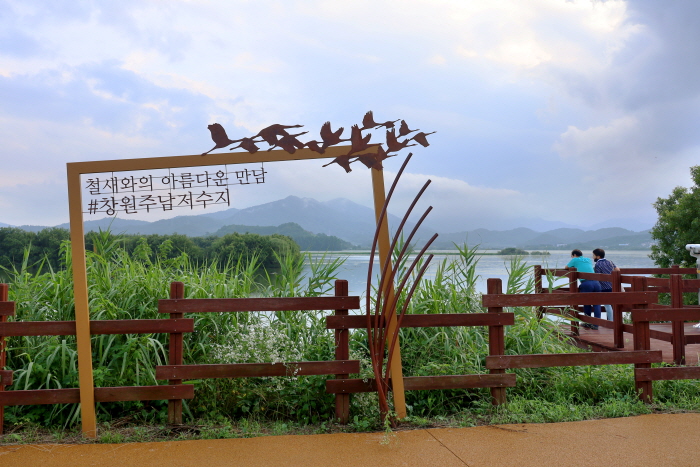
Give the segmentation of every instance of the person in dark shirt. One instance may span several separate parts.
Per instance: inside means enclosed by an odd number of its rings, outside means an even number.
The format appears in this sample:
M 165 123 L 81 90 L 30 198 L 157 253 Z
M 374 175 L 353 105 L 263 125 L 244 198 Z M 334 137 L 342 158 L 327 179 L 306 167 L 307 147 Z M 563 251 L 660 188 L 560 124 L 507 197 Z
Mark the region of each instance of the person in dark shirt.
M 595 263 L 594 269 L 595 273 L 604 274 L 610 274 L 615 270 L 619 271 L 620 269 L 611 261 L 605 258 L 605 250 L 598 248 L 593 250 L 593 256 Z M 600 281 L 601 291 L 604 292 L 612 292 L 612 287 L 611 282 Z M 611 305 L 603 305 L 605 308 L 607 316 L 607 320 L 612 321 L 613 319 L 613 311 Z

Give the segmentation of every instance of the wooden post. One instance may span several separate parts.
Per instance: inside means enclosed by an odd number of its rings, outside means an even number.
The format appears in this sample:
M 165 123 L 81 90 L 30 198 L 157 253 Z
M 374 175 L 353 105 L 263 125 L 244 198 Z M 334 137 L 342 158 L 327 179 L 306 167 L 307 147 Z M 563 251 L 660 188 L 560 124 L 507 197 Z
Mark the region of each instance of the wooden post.
M 81 174 L 69 163 L 67 172 L 68 184 L 70 231 L 74 289 L 75 316 L 78 363 L 81 419 L 83 436 L 94 439 L 97 435 L 91 343 L 89 304 L 83 220 L 82 209 L 82 198 L 80 178 Z
M 391 368 L 391 379 L 392 391 L 394 402 L 394 409 L 398 418 L 401 419 L 407 417 L 401 359 L 400 344 L 400 340 L 397 336 L 396 343 L 396 347 L 392 355 Z M 383 170 L 371 169 L 373 188 L 374 202 L 376 222 L 380 221 L 379 217 L 386 201 L 386 196 Z M 390 237 L 387 219 L 388 211 L 384 217 L 380 226 L 380 231 L 378 239 L 380 267 L 384 265 L 385 262 L 389 264 L 388 270 L 391 270 L 391 264 Z M 393 336 L 396 331 L 397 321 L 395 313 L 388 317 L 387 336 Z M 388 302 L 393 302 L 394 298 L 394 286 L 392 282 L 387 281 L 385 285 L 387 288 L 385 297 Z
M 685 322 L 682 320 L 674 320 L 672 323 L 672 335 L 673 355 L 674 363 L 677 365 L 685 365 L 685 339 L 684 330 Z M 678 274 L 672 274 L 670 278 L 671 308 L 683 308 L 683 283 L 682 276 Z
M 578 273 L 576 268 L 571 268 L 569 275 L 569 293 L 578 293 Z M 571 330 L 572 336 L 580 336 L 579 327 L 579 322 L 571 320 Z M 578 317 L 578 304 L 571 304 L 572 312 L 573 317 Z
M 543 274 L 541 265 L 534 265 L 534 281 L 535 293 L 539 294 L 543 293 L 542 280 L 542 274 Z M 545 308 L 541 306 L 537 308 L 537 317 L 540 321 L 543 317 Z
M 335 360 L 349 360 L 349 329 L 335 329 Z M 349 420 L 350 394 L 336 393 L 335 398 L 335 415 L 341 424 L 347 424 Z M 335 280 L 335 296 L 348 296 L 348 280 Z M 336 316 L 348 316 L 348 309 L 338 309 L 334 311 Z M 347 374 L 336 374 L 335 379 L 346 379 L 350 376 Z
M 489 326 L 489 356 L 500 355 L 505 355 L 504 332 L 504 326 L 498 325 L 496 326 Z M 493 387 L 490 389 L 492 397 L 492 404 L 497 405 L 506 404 L 506 387 Z M 498 295 L 502 294 L 502 283 L 500 278 L 487 278 L 487 294 L 492 295 Z M 488 307 L 488 313 L 498 313 L 503 312 L 503 307 Z M 501 374 L 505 373 L 505 369 L 490 369 L 490 374 Z
M 617 348 L 624 348 L 624 342 L 622 308 L 622 304 L 615 304 L 613 307 L 613 321 L 614 345 Z M 614 271 L 612 273 L 611 283 L 612 287 L 612 292 L 622 292 L 621 271 Z
M 169 365 L 183 365 L 183 333 L 169 333 Z M 168 400 L 168 423 L 175 425 L 182 425 L 182 409 L 183 403 L 182 399 Z M 172 282 L 170 285 L 170 299 L 184 299 L 184 283 L 180 282 Z M 184 313 L 170 313 L 170 319 L 180 319 L 184 318 Z M 169 385 L 177 385 L 182 384 L 182 379 L 169 380 Z
M 650 342 L 649 321 L 634 321 L 634 350 L 650 350 Z M 653 397 L 653 392 L 652 381 L 635 381 L 635 388 L 641 400 L 648 403 L 652 401 Z M 634 291 L 647 291 L 647 277 L 637 276 L 633 278 L 632 286 Z M 636 363 L 635 369 L 651 368 L 651 363 Z M 645 304 L 641 305 L 633 305 L 633 309 L 644 309 L 649 307 Z
M 6 365 L 6 345 L 4 336 L 0 336 L 0 370 L 3 370 Z M 0 284 L 0 301 L 9 301 L 9 288 L 8 284 Z M 3 430 L 4 420 L 4 406 L 0 404 L 0 435 L 4 434 Z M 7 321 L 7 316 L 2 315 L 4 316 L 0 316 L 0 323 Z M 5 384 L 0 384 L 0 391 L 5 391 Z

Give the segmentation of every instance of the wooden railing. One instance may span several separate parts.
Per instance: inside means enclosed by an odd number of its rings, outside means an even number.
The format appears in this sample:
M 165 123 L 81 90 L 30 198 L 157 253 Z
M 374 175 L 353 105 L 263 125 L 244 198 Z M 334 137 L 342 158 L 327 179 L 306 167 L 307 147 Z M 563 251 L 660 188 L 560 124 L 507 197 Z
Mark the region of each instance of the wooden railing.
M 4 406 L 76 403 L 80 403 L 79 388 L 20 390 L 6 390 L 13 382 L 13 370 L 4 370 L 7 362 L 5 338 L 15 336 L 60 336 L 75 335 L 75 321 L 7 322 L 7 317 L 15 315 L 15 303 L 8 301 L 8 284 L 0 284 L 0 371 L 0 425 L 0 434 L 3 434 Z M 95 402 L 143 401 L 145 400 L 190 399 L 194 397 L 193 385 L 155 385 L 150 386 L 101 387 L 95 388 Z M 194 324 L 193 319 L 176 319 L 91 321 L 91 335 L 112 334 L 175 333 L 192 332 Z
M 184 299 L 184 284 L 178 281 L 171 284 L 170 299 L 159 301 L 158 312 L 170 314 L 167 319 L 90 321 L 91 335 L 112 334 L 169 333 L 169 365 L 155 366 L 156 380 L 168 380 L 168 385 L 94 388 L 95 402 L 168 400 L 168 421 L 175 424 L 182 423 L 182 400 L 194 398 L 194 385 L 182 383 L 188 379 L 276 376 L 333 375 L 344 380 L 351 374 L 360 374 L 359 360 L 348 360 L 349 352 L 347 330 L 336 330 L 336 361 L 268 363 L 183 365 L 183 334 L 194 331 L 194 318 L 184 318 L 184 313 L 266 311 L 334 310 L 338 317 L 347 316 L 349 309 L 359 309 L 359 297 L 347 296 L 348 282 L 340 279 L 336 283 L 336 296 L 327 297 L 209 299 Z M 80 403 L 80 388 L 21 390 L 4 390 L 13 384 L 13 371 L 3 369 L 6 365 L 5 337 L 26 336 L 76 335 L 75 321 L 7 322 L 7 317 L 15 314 L 15 303 L 8 301 L 8 286 L 0 283 L 0 435 L 2 431 L 5 406 Z M 345 424 L 349 419 L 349 395 L 339 394 L 336 400 L 336 414 Z
M 696 270 L 692 268 L 682 268 L 675 266 L 668 268 L 626 268 L 619 271 L 613 271 L 611 275 L 576 272 L 575 268 L 571 270 L 557 269 L 545 269 L 540 266 L 534 266 L 536 293 L 547 293 L 548 288 L 543 287 L 542 278 L 548 274 L 554 277 L 567 277 L 569 281 L 568 287 L 561 287 L 553 292 L 558 293 L 566 293 L 577 292 L 577 279 L 594 280 L 611 282 L 613 292 L 640 290 L 640 274 L 670 275 L 666 278 L 646 277 L 646 290 L 662 293 L 669 293 L 671 297 L 671 305 L 650 304 L 651 308 L 694 308 L 683 304 L 683 293 L 697 293 L 700 288 L 700 279 L 683 279 L 682 275 L 695 274 Z M 700 343 L 700 336 L 685 336 L 684 323 L 679 321 L 669 318 L 661 321 L 672 321 L 671 333 L 657 330 L 650 330 L 650 337 L 673 343 L 673 362 L 680 365 L 685 363 L 685 345 L 689 344 Z M 631 309 L 622 304 L 613 307 L 614 312 L 613 321 L 589 319 L 579 316 L 579 320 L 589 322 L 604 327 L 613 329 L 614 343 L 615 348 L 624 348 L 623 332 L 634 333 L 634 326 L 623 323 L 623 312 L 627 312 Z M 572 333 L 578 336 L 578 326 L 572 322 Z M 537 311 L 540 315 L 547 310 L 541 309 Z M 610 304 L 604 300 L 598 304 Z
M 502 294 L 501 279 L 487 279 L 488 294 L 482 296 L 482 304 L 491 311 L 500 311 L 504 307 L 540 307 L 551 310 L 545 307 L 560 307 L 564 310 L 571 306 L 599 304 L 603 301 L 609 304 L 627 306 L 639 311 L 644 310 L 651 304 L 658 300 L 658 292 L 648 292 L 602 293 L 598 292 L 586 293 L 570 292 L 566 294 Z M 516 368 L 539 368 L 544 367 L 631 364 L 635 364 L 635 370 L 650 368 L 651 363 L 662 363 L 662 354 L 660 350 L 650 350 L 650 347 L 641 344 L 632 351 L 600 352 L 553 354 L 505 355 L 505 348 L 501 355 L 489 355 L 486 359 L 486 367 L 492 371 L 503 371 Z M 651 400 L 651 384 L 645 380 L 636 380 L 635 384 L 642 400 Z M 585 322 L 595 323 L 603 321 L 585 316 L 577 317 Z M 560 311 L 561 316 L 572 316 L 567 311 Z
M 505 353 L 504 344 L 504 326 L 514 325 L 514 314 L 503 312 L 502 308 L 491 308 L 488 313 L 438 314 L 418 314 L 404 315 L 401 328 L 428 327 L 489 326 L 489 355 L 501 355 Z M 492 404 L 501 404 L 506 402 L 506 388 L 516 386 L 516 374 L 506 374 L 504 370 L 494 369 L 488 374 L 417 376 L 407 376 L 403 378 L 405 390 L 461 389 L 466 388 L 491 388 Z M 345 394 L 376 391 L 375 379 L 336 379 L 326 381 L 326 392 L 338 394 Z M 367 329 L 367 318 L 363 314 L 353 316 L 331 316 L 326 318 L 328 329 L 347 332 L 351 329 Z M 347 352 L 346 341 L 342 351 Z
M 182 334 L 171 332 L 169 346 L 169 365 L 156 367 L 156 378 L 160 380 L 169 380 L 170 385 L 181 386 L 183 380 L 191 379 L 258 377 L 283 376 L 334 375 L 340 379 L 345 379 L 350 374 L 360 374 L 360 362 L 356 360 L 349 360 L 349 341 L 347 333 L 340 329 L 336 331 L 336 360 L 329 361 L 271 363 L 267 362 L 253 363 L 207 364 L 183 365 Z M 171 283 L 171 299 L 158 301 L 158 312 L 169 313 L 171 318 L 180 317 L 185 313 L 205 313 L 273 311 L 334 310 L 336 318 L 352 318 L 347 311 L 360 309 L 358 296 L 348 296 L 348 284 L 346 280 L 335 280 L 335 296 L 327 297 L 250 298 L 210 299 L 184 299 L 184 285 L 179 282 Z M 349 397 L 336 397 L 336 416 L 343 423 L 349 422 Z M 182 423 L 182 401 L 172 400 L 169 403 L 169 422 L 175 424 Z

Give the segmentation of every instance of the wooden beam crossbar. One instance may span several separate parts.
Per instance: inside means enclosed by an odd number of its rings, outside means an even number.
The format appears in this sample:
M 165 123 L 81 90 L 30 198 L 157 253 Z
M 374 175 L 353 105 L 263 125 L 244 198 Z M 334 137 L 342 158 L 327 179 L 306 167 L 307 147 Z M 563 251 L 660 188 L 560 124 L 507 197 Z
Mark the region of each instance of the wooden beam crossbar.
M 666 308 L 662 309 L 632 309 L 632 322 L 655 321 L 700 321 L 700 309 L 676 308 Z
M 635 380 L 638 381 L 673 380 L 677 380 L 700 379 L 700 367 L 666 367 L 664 368 L 643 368 L 635 370 Z
M 194 395 L 194 385 L 170 385 L 111 387 L 94 387 L 94 397 L 97 402 L 111 402 L 180 399 L 192 399 Z M 0 406 L 37 405 L 80 403 L 80 391 L 76 388 L 66 388 L 62 389 L 16 390 L 0 392 Z
M 13 371 L 9 370 L 0 370 L 0 386 L 9 386 L 13 384 Z
M 341 296 L 339 297 L 300 297 L 278 298 L 239 298 L 217 299 L 164 299 L 158 301 L 158 313 L 191 313 L 214 312 L 240 312 L 263 311 L 295 311 L 318 310 L 351 309 L 360 309 L 359 296 Z
M 642 363 L 662 363 L 662 352 L 658 350 L 598 352 L 554 354 L 512 355 L 486 356 L 486 369 L 531 368 L 600 365 L 608 365 Z
M 429 314 L 405 315 L 401 324 L 401 328 L 432 327 L 480 326 L 507 325 L 514 325 L 514 313 L 500 313 L 496 314 L 482 313 L 465 313 L 463 314 Z M 347 316 L 330 316 L 326 317 L 326 325 L 327 329 L 366 329 L 367 325 L 367 319 L 365 315 L 349 315 Z
M 516 387 L 516 374 L 508 374 L 458 375 L 422 376 L 407 377 L 403 378 L 405 390 L 428 390 L 482 388 L 493 387 Z M 372 379 L 337 379 L 326 381 L 326 393 L 351 393 L 372 392 L 376 391 L 376 381 Z
M 194 332 L 194 319 L 145 319 L 143 320 L 95 320 L 90 322 L 91 335 L 116 334 L 139 334 L 185 332 Z M 25 322 L 18 321 L 14 322 L 0 322 L 0 335 L 9 337 L 14 336 L 64 336 L 77 334 L 75 321 L 41 321 Z
M 213 378 L 266 377 L 277 376 L 300 376 L 319 375 L 356 374 L 360 372 L 360 363 L 357 359 L 336 361 L 268 363 L 218 364 L 186 365 L 165 365 L 156 367 L 156 380 L 169 380 L 178 379 L 183 380 Z
M 9 301 L 0 301 L 0 316 L 14 316 L 15 314 L 15 302 Z
M 525 294 L 521 295 L 511 294 L 487 294 L 482 296 L 482 305 L 486 307 L 506 307 L 529 306 L 565 306 L 573 304 L 582 305 L 595 305 L 603 303 L 614 305 L 619 304 L 649 304 L 657 302 L 658 293 L 654 292 L 614 292 L 598 293 L 595 292 L 591 293 L 543 294 Z

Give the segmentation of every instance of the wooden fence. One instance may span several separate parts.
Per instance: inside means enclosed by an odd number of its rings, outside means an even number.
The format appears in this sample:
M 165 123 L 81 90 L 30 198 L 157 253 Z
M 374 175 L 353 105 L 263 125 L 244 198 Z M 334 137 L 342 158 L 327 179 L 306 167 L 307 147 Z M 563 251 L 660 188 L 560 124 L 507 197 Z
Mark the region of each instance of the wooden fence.
M 491 312 L 499 312 L 505 307 L 540 307 L 551 310 L 545 307 L 561 307 L 565 310 L 569 307 L 598 304 L 602 299 L 606 303 L 623 306 L 628 306 L 636 310 L 644 310 L 651 304 L 658 300 L 658 292 L 590 293 L 571 292 L 564 294 L 503 294 L 501 279 L 487 279 L 487 294 L 482 296 L 482 304 Z M 553 354 L 507 355 L 504 348 L 500 355 L 489 355 L 486 359 L 486 367 L 491 371 L 505 371 L 505 369 L 568 366 L 604 365 L 623 364 L 635 364 L 635 370 L 650 368 L 650 363 L 660 363 L 662 359 L 661 351 L 645 348 L 641 345 L 633 351 L 599 352 Z M 634 383 L 644 400 L 651 401 L 651 386 L 648 381 L 638 380 Z M 557 311 L 561 316 L 571 316 L 566 311 Z
M 536 266 L 536 294 L 503 294 L 501 279 L 487 279 L 487 293 L 481 297 L 486 313 L 406 315 L 402 323 L 403 328 L 423 327 L 488 326 L 487 374 L 416 376 L 404 376 L 404 390 L 490 388 L 493 404 L 506 403 L 506 388 L 516 386 L 516 375 L 506 369 L 566 366 L 629 364 L 635 365 L 635 385 L 644 401 L 652 400 L 652 384 L 654 380 L 700 378 L 700 368 L 651 368 L 651 364 L 661 362 L 661 350 L 650 350 L 650 338 L 658 335 L 648 327 L 650 322 L 661 320 L 680 322 L 700 320 L 700 307 L 683 307 L 678 295 L 695 289 L 697 282 L 683 282 L 679 274 L 688 274 L 686 270 L 676 268 L 670 279 L 654 279 L 631 275 L 650 273 L 645 270 L 625 270 L 612 276 L 579 273 L 575 271 L 553 270 L 548 273 L 557 277 L 568 275 L 571 281 L 567 290 L 550 293 L 542 288 L 542 277 L 548 271 Z M 194 398 L 194 386 L 182 382 L 190 379 L 314 375 L 333 375 L 335 379 L 326 380 L 326 391 L 336 395 L 335 414 L 342 423 L 349 421 L 350 393 L 376 391 L 375 380 L 351 379 L 348 375 L 361 373 L 359 361 L 349 359 L 349 330 L 366 328 L 366 315 L 349 315 L 349 310 L 359 310 L 359 297 L 348 295 L 348 281 L 337 280 L 334 297 L 205 299 L 185 299 L 184 284 L 172 282 L 169 299 L 159 300 L 157 312 L 170 315 L 166 319 L 91 321 L 91 335 L 109 334 L 169 333 L 169 364 L 155 367 L 156 379 L 168 381 L 167 385 L 95 388 L 95 401 L 100 402 L 147 400 L 168 400 L 168 421 L 175 424 L 182 423 L 182 400 Z M 334 314 L 326 317 L 326 328 L 335 332 L 335 360 L 308 362 L 184 365 L 183 344 L 184 333 L 194 332 L 194 319 L 183 318 L 185 313 L 205 313 L 304 310 L 334 310 Z M 634 351 L 525 355 L 508 355 L 505 346 L 505 326 L 514 325 L 514 314 L 503 310 L 508 307 L 534 307 L 541 313 L 555 313 L 572 319 L 572 329 L 578 330 L 578 320 L 634 333 Z M 8 285 L 0 283 L 0 435 L 2 431 L 3 406 L 43 404 L 80 403 L 79 388 L 5 391 L 13 382 L 13 372 L 6 369 L 5 336 L 75 335 L 75 322 L 7 322 L 7 317 L 15 314 L 15 303 L 8 301 Z M 614 291 L 609 293 L 578 293 L 576 280 L 581 277 L 597 280 L 612 279 Z M 580 305 L 613 304 L 616 313 L 614 322 L 581 315 L 576 311 Z M 671 292 L 673 302 L 669 308 L 657 305 L 659 292 Z M 676 332 L 670 338 L 680 342 L 696 341 Z M 622 311 L 630 311 L 633 325 L 622 323 Z M 631 285 L 622 293 L 623 284 Z
M 112 334 L 169 333 L 169 365 L 155 366 L 156 379 L 168 381 L 168 385 L 95 388 L 95 402 L 104 402 L 151 400 L 168 400 L 168 419 L 170 423 L 182 424 L 182 400 L 194 398 L 194 385 L 182 383 L 188 379 L 320 375 L 331 374 L 339 378 L 347 378 L 349 374 L 360 373 L 359 360 L 348 360 L 348 340 L 347 331 L 337 330 L 336 335 L 336 360 L 319 362 L 288 362 L 284 364 L 264 363 L 183 365 L 183 334 L 194 331 L 194 319 L 183 317 L 184 313 L 319 310 L 335 309 L 336 316 L 347 316 L 349 309 L 359 309 L 359 297 L 348 295 L 348 281 L 337 280 L 335 296 L 329 297 L 207 299 L 184 299 L 184 283 L 176 282 L 171 284 L 170 299 L 159 300 L 158 311 L 170 315 L 168 319 L 91 321 L 91 335 Z M 8 301 L 8 284 L 0 284 L 0 350 L 0 370 L 6 366 L 5 337 L 26 336 L 75 335 L 75 321 L 50 322 L 7 322 L 6 318 L 15 314 L 15 303 Z M 79 388 L 23 390 L 5 391 L 5 387 L 13 384 L 13 371 L 3 369 L 0 373 L 0 435 L 2 431 L 5 406 L 24 405 L 80 403 Z M 349 417 L 349 396 L 340 394 L 336 399 L 336 412 L 342 421 L 347 422 Z
M 611 282 L 613 292 L 640 290 L 639 274 L 670 275 L 666 278 L 647 277 L 645 290 L 671 294 L 671 305 L 650 304 L 650 308 L 685 308 L 692 309 L 700 307 L 683 305 L 683 293 L 697 293 L 700 288 L 700 279 L 683 279 L 682 275 L 695 274 L 696 270 L 692 268 L 680 268 L 676 266 L 669 268 L 630 268 L 614 271 L 611 275 L 582 273 L 575 270 L 545 269 L 540 266 L 535 266 L 535 293 L 549 293 L 549 288 L 542 287 L 543 277 L 568 277 L 570 287 L 562 287 L 551 291 L 555 293 L 574 293 L 578 291 L 577 279 L 597 280 Z M 700 335 L 685 336 L 684 322 L 668 316 L 660 321 L 671 322 L 671 332 L 660 330 L 649 330 L 652 338 L 672 343 L 674 362 L 678 365 L 685 364 L 685 345 L 700 343 Z M 630 308 L 623 305 L 613 306 L 614 313 L 612 322 L 604 319 L 597 319 L 580 314 L 576 316 L 578 320 L 613 329 L 614 346 L 619 349 L 624 347 L 623 332 L 634 333 L 634 326 L 623 323 L 623 312 L 629 312 Z M 572 321 L 572 334 L 578 335 L 578 324 Z M 558 314 L 557 310 L 539 309 L 540 314 L 547 312 Z
M 416 314 L 404 315 L 401 328 L 432 327 L 480 326 L 489 326 L 489 355 L 502 355 L 504 351 L 504 326 L 514 325 L 514 314 L 505 312 L 501 309 L 493 308 L 487 313 L 439 314 Z M 506 388 L 516 386 L 516 374 L 506 374 L 504 370 L 494 370 L 487 374 L 415 376 L 404 376 L 404 390 L 460 389 L 473 388 L 491 388 L 492 400 L 495 405 L 506 402 Z M 374 379 L 336 379 L 326 381 L 326 392 L 347 396 L 351 393 L 370 392 L 376 391 L 376 383 Z M 365 315 L 353 315 L 351 316 L 330 316 L 326 318 L 327 328 L 346 333 L 351 329 L 367 329 L 367 319 Z M 342 343 L 341 352 L 348 352 L 347 340 Z
M 329 361 L 273 363 L 210 364 L 183 365 L 182 333 L 171 333 L 169 344 L 169 366 L 156 366 L 156 378 L 160 380 L 169 380 L 170 385 L 181 386 L 184 379 L 229 378 L 282 376 L 334 375 L 340 379 L 347 378 L 349 374 L 360 373 L 360 365 L 358 360 L 349 360 L 348 335 L 338 330 L 335 336 L 336 347 L 335 360 Z M 184 299 L 184 284 L 177 282 L 171 284 L 171 299 L 159 300 L 158 312 L 170 314 L 171 319 L 176 319 L 186 313 L 278 311 L 334 310 L 336 317 L 347 317 L 349 309 L 359 309 L 359 296 L 348 296 L 348 282 L 344 280 L 335 280 L 335 296 L 329 297 L 253 298 L 209 299 Z M 342 422 L 347 423 L 349 419 L 349 398 L 336 396 L 336 415 Z M 182 401 L 170 400 L 169 405 L 169 422 L 176 424 L 182 423 Z
M 3 434 L 4 406 L 80 403 L 79 388 L 20 390 L 7 391 L 6 387 L 13 384 L 13 370 L 4 370 L 6 364 L 6 337 L 19 336 L 63 336 L 76 335 L 76 321 L 7 322 L 7 316 L 15 316 L 15 303 L 8 300 L 8 284 L 0 284 L 0 371 L 0 434 Z M 178 399 L 190 399 L 194 397 L 194 389 L 192 385 L 156 385 L 150 386 L 104 387 L 95 388 L 95 402 L 109 402 Z M 91 321 L 90 326 L 91 335 L 114 334 L 168 333 L 193 332 L 194 319 L 114 320 Z

